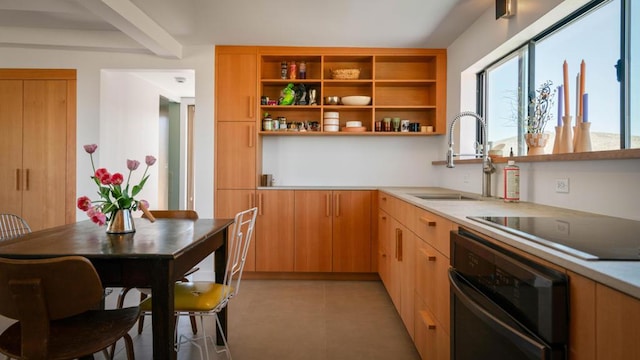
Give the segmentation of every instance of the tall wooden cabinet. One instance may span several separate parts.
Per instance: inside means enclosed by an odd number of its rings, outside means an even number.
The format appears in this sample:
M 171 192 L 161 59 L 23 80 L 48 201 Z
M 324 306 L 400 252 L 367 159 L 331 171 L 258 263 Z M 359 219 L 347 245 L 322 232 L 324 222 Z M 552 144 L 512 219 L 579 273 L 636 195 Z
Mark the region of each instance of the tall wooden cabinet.
M 0 212 L 12 213 L 23 216 L 33 230 L 38 230 L 75 221 L 76 105 L 76 70 L 0 69 L 0 161 Z
M 257 194 L 259 211 L 257 216 L 256 229 L 257 236 L 256 245 L 256 271 L 277 272 L 294 272 L 294 190 L 258 190 Z

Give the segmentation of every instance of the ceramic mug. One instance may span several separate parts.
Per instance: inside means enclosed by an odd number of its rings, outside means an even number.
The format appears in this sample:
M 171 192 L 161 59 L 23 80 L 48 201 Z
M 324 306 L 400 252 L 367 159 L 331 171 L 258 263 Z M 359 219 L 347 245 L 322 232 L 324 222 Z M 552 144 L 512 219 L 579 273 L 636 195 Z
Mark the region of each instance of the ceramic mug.
M 410 121 L 408 120 L 404 119 L 402 120 L 401 121 L 401 132 L 408 132 L 410 131 L 409 127 L 410 125 Z

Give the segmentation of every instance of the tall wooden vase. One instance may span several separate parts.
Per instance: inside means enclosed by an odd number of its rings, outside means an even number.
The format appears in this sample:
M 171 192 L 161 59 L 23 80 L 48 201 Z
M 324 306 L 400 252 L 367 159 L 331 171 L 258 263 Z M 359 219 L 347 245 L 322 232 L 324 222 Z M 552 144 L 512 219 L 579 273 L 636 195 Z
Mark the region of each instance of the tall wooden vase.
M 577 137 L 576 146 L 575 152 L 588 152 L 592 150 L 592 147 L 590 135 L 590 122 L 581 122 L 579 124 L 580 130 Z
M 562 135 L 561 139 L 559 153 L 573 153 L 573 133 L 571 125 L 572 121 L 572 116 L 563 116 L 563 122 Z

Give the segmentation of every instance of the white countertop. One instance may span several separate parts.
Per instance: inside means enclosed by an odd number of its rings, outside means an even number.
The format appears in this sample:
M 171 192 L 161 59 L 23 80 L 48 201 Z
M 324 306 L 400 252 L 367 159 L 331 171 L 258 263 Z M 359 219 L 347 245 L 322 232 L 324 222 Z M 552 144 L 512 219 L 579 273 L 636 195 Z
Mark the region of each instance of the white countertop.
M 467 216 L 545 216 L 549 217 L 602 216 L 595 214 L 524 202 L 512 203 L 506 203 L 502 199 L 490 198 L 482 198 L 476 194 L 462 194 L 479 200 L 424 200 L 408 194 L 425 193 L 461 193 L 457 191 L 434 187 L 414 188 L 403 187 L 401 188 L 379 188 L 379 190 L 401 199 L 407 202 L 451 220 L 461 225 L 562 267 L 639 299 L 640 299 L 640 261 L 587 261 L 553 249 L 518 236 L 467 218 Z

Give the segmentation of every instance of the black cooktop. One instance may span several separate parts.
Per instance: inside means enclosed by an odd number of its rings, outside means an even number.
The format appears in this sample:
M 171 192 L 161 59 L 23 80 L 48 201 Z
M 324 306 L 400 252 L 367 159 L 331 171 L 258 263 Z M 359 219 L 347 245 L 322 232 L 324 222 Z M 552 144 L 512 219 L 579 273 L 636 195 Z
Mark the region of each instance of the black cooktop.
M 604 216 L 594 216 L 557 218 L 553 217 L 482 217 L 470 216 L 468 218 L 514 234 L 555 249 L 586 260 L 629 260 L 640 261 L 640 221 Z

